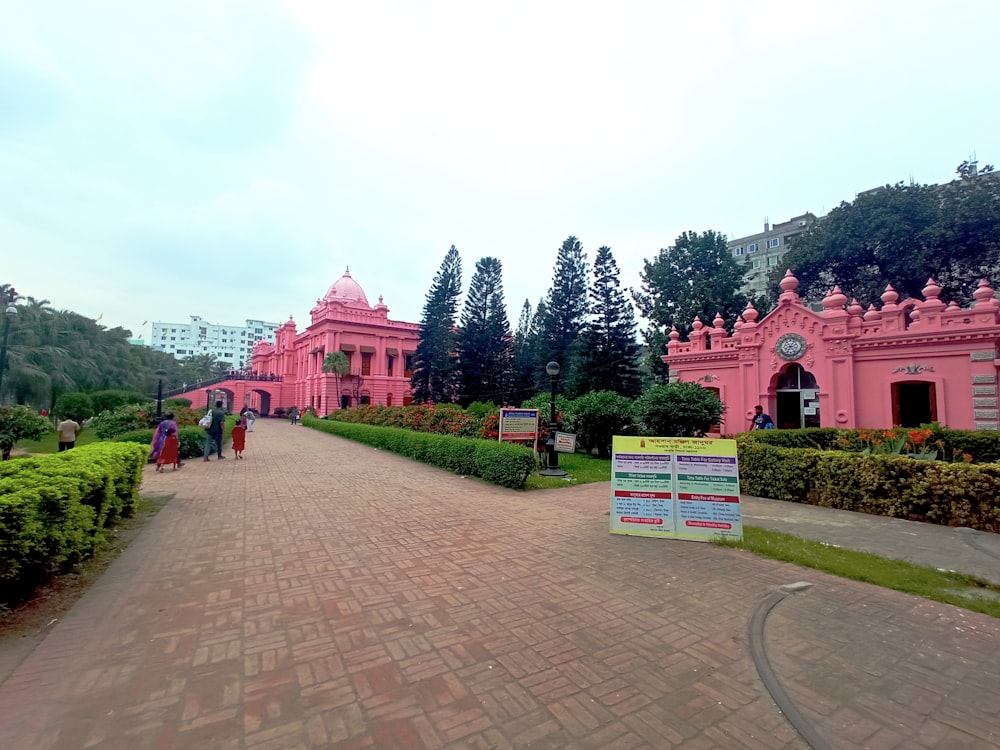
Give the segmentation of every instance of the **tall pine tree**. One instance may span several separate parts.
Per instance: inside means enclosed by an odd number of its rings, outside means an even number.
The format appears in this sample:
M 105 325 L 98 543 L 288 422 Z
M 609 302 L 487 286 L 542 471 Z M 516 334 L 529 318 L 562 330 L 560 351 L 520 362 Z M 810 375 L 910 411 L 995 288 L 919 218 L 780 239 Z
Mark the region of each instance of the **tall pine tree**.
M 640 394 L 642 386 L 639 370 L 636 325 L 633 308 L 620 288 L 619 269 L 610 248 L 603 245 L 598 251 L 594 265 L 594 283 L 590 290 L 591 316 L 583 335 L 584 345 L 581 352 L 573 390 L 580 394 L 596 391 L 609 390 L 632 399 Z
M 457 348 L 460 371 L 460 402 L 464 406 L 476 401 L 506 404 L 509 393 L 513 343 L 504 300 L 501 261 L 492 257 L 485 257 L 478 262 L 472 278 L 462 314 Z
M 529 301 L 525 299 L 514 335 L 513 360 L 510 401 L 517 405 L 536 394 L 535 385 L 537 364 L 539 356 L 538 351 L 539 337 L 536 316 Z M 543 307 L 544 303 L 540 301 L 539 306 Z
M 545 362 L 556 361 L 561 366 L 561 377 L 571 384 L 578 364 L 577 359 L 581 347 L 580 336 L 585 325 L 588 308 L 588 287 L 587 278 L 588 266 L 582 245 L 576 237 L 570 236 L 564 242 L 558 252 L 552 284 L 546 299 L 546 312 L 540 332 L 541 343 L 537 368 L 536 386 L 538 391 L 546 390 L 550 382 L 549 376 L 544 373 Z
M 455 329 L 459 298 L 461 294 L 461 259 L 454 244 L 447 253 L 425 299 L 420 328 L 421 339 L 415 351 L 411 381 L 415 403 L 430 403 L 453 402 L 457 396 L 457 364 L 453 355 L 455 349 L 456 335 Z

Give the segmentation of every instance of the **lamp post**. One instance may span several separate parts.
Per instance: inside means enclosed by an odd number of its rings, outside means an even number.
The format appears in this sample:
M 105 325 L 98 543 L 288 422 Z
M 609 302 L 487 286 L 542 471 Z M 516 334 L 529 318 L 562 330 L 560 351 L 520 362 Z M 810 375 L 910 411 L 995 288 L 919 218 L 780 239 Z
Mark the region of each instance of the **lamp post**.
M 5 295 L 6 300 L 0 300 L 0 304 L 7 303 L 4 313 L 4 323 L 2 341 L 0 344 L 0 403 L 2 403 L 2 383 L 6 368 L 7 362 L 8 340 L 11 322 L 13 317 L 17 315 L 17 308 L 14 303 L 17 297 L 16 291 L 12 286 Z
M 167 374 L 165 370 L 161 369 L 157 369 L 154 373 L 158 378 L 157 399 L 157 404 L 156 417 L 158 422 L 161 418 L 162 412 L 162 401 L 163 379 Z
M 546 442 L 548 458 L 548 467 L 541 471 L 539 475 L 559 477 L 567 476 L 566 472 L 560 469 L 558 465 L 558 454 L 555 449 L 556 443 L 556 387 L 557 377 L 560 371 L 560 365 L 554 361 L 550 361 L 545 368 L 546 373 L 550 376 L 551 380 L 549 435 Z

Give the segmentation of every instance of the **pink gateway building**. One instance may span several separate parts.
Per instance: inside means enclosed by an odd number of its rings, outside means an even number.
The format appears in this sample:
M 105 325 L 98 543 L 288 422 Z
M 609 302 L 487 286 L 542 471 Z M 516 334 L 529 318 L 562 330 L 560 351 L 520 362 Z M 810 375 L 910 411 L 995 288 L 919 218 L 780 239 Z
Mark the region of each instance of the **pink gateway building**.
M 722 432 L 731 434 L 749 429 L 754 405 L 761 404 L 779 428 L 817 427 L 866 428 L 911 427 L 934 420 L 953 429 L 996 430 L 999 424 L 997 383 L 1000 336 L 1000 303 L 987 281 L 980 281 L 970 310 L 940 300 L 941 287 L 931 278 L 922 292 L 923 300 L 900 298 L 890 285 L 881 297 L 882 307 L 871 305 L 866 310 L 836 287 L 822 300 L 822 313 L 805 306 L 797 293 L 798 281 L 789 270 L 780 284 L 782 290 L 777 307 L 758 321 L 759 312 L 750 304 L 739 317 L 731 334 L 723 328 L 723 320 L 717 315 L 711 328 L 696 319 L 688 342 L 682 342 L 675 327 L 663 358 L 673 379 L 697 382 L 717 392 L 727 409 Z
M 411 360 L 419 341 L 419 324 L 389 320 L 388 309 L 380 296 L 377 305 L 371 306 L 362 288 L 351 276 L 348 270 L 311 309 L 311 324 L 300 334 L 291 318 L 276 330 L 274 345 L 260 340 L 253 349 L 248 373 L 233 373 L 209 387 L 184 393 L 196 405 L 222 400 L 228 409 L 237 411 L 247 404 L 265 416 L 280 408 L 313 408 L 321 417 L 342 406 L 347 407 L 363 404 L 406 405 L 410 403 Z M 341 377 L 322 370 L 326 354 L 342 351 L 349 360 L 349 373 Z

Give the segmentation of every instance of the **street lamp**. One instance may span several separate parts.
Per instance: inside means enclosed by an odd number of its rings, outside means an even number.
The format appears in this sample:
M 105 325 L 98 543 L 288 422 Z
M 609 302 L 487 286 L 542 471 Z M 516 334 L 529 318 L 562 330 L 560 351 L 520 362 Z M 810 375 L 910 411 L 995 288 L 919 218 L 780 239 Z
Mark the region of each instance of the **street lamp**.
M 164 369 L 158 369 L 153 373 L 158 377 L 157 400 L 157 404 L 156 417 L 158 421 L 161 419 L 162 409 L 163 378 L 168 374 Z
M 2 342 L 0 345 L 0 403 L 2 403 L 2 384 L 7 364 L 8 338 L 12 319 L 17 315 L 17 308 L 14 303 L 17 297 L 15 289 L 12 286 L 5 295 L 6 300 L 0 300 L 0 304 L 5 301 L 8 303 L 4 311 L 4 322 Z
M 545 476 L 564 477 L 568 474 L 558 467 L 558 455 L 555 448 L 556 444 L 556 384 L 560 369 L 560 365 L 554 361 L 549 361 L 544 369 L 551 379 L 549 434 L 546 444 L 548 457 L 548 467 L 541 471 L 540 475 Z

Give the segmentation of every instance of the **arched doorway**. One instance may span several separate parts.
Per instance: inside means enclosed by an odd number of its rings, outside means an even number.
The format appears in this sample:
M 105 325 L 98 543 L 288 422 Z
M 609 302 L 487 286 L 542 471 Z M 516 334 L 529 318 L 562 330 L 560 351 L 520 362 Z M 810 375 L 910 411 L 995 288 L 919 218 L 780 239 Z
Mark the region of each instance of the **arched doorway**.
M 814 376 L 797 363 L 792 363 L 779 374 L 776 385 L 776 403 L 775 424 L 778 429 L 793 429 L 820 426 L 820 408 L 818 396 L 818 387 Z
M 891 383 L 892 419 L 894 425 L 910 428 L 937 421 L 936 389 L 934 382 L 920 381 L 908 381 Z

